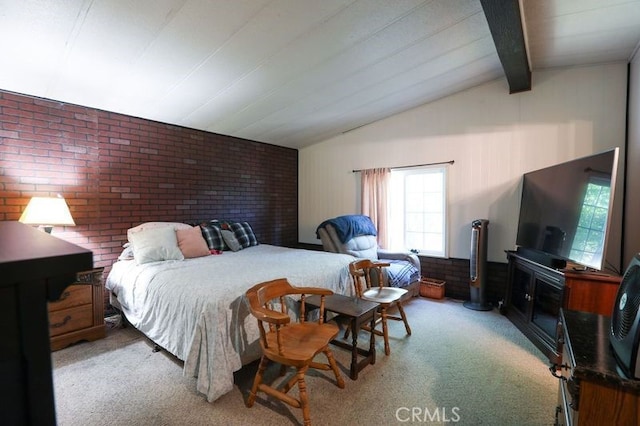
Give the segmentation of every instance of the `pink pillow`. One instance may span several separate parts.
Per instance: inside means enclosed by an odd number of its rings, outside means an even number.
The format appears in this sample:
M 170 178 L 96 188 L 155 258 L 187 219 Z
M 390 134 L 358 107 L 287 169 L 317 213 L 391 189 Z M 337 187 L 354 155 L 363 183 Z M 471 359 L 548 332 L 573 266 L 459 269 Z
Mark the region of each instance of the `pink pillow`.
M 177 236 L 178 246 L 185 258 L 195 258 L 209 255 L 210 253 L 207 243 L 203 237 L 199 225 L 188 229 L 178 229 L 175 231 Z

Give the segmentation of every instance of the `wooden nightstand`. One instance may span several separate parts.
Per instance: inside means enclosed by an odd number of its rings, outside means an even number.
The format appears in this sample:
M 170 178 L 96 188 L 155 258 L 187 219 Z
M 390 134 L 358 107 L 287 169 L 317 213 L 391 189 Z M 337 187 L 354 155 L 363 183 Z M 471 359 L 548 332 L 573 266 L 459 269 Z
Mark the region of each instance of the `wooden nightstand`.
M 48 304 L 49 318 L 50 344 L 52 351 L 58 350 L 80 341 L 92 341 L 105 337 L 103 286 L 102 278 L 103 267 L 92 270 L 78 273 L 75 282 L 66 288 L 58 300 Z

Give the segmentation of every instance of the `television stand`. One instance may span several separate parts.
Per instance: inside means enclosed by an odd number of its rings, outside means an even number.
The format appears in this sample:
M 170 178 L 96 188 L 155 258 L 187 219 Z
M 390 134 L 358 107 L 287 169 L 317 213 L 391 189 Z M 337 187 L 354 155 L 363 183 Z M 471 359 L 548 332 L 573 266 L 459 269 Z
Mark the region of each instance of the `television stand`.
M 538 250 L 518 247 L 516 253 L 521 256 L 534 262 L 545 267 L 558 270 L 561 269 L 565 269 L 567 264 L 566 260 L 560 257 L 549 254 Z
M 508 278 L 504 309 L 505 314 L 516 327 L 524 334 L 554 363 L 558 361 L 559 355 L 556 339 L 558 317 L 561 308 L 595 313 L 608 316 L 612 313 L 621 277 L 612 275 L 567 269 L 558 270 L 536 262 L 518 252 L 508 251 Z

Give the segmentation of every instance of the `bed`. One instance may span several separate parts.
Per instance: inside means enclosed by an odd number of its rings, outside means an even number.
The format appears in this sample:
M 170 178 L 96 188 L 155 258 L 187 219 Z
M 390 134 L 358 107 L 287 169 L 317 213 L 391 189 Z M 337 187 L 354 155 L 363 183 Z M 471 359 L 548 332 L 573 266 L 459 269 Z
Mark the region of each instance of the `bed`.
M 233 389 L 233 373 L 246 364 L 260 357 L 257 322 L 249 313 L 244 297 L 245 291 L 258 282 L 284 277 L 293 285 L 325 287 L 339 294 L 353 295 L 347 265 L 355 259 L 349 255 L 257 244 L 236 251 L 213 251 L 219 254 L 192 258 L 156 261 L 140 264 L 132 259 L 118 261 L 114 263 L 106 281 L 112 304 L 122 311 L 129 323 L 146 335 L 149 339 L 184 362 L 184 374 L 197 378 L 197 389 L 211 402 Z

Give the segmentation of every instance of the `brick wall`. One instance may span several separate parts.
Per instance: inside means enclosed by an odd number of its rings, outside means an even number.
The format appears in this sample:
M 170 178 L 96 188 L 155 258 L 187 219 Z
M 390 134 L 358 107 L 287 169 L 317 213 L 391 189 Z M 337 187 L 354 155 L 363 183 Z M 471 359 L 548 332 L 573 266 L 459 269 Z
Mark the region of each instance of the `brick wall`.
M 421 270 L 423 276 L 437 279 L 445 281 L 445 296 L 456 299 L 465 300 L 470 300 L 470 290 L 469 281 L 470 265 L 468 259 L 445 259 L 420 256 Z M 485 289 L 485 294 L 486 300 L 497 306 L 497 302 L 505 298 L 508 275 L 507 263 L 487 262 L 487 281 Z
M 109 267 L 117 257 L 126 238 L 126 229 L 146 221 L 193 221 L 213 218 L 249 221 L 260 242 L 294 247 L 297 242 L 297 178 L 298 154 L 296 150 L 170 125 L 80 106 L 0 91 L 0 220 L 17 220 L 32 196 L 53 196 L 59 193 L 65 197 L 77 226 L 54 228 L 54 235 L 94 251 L 94 265 Z

